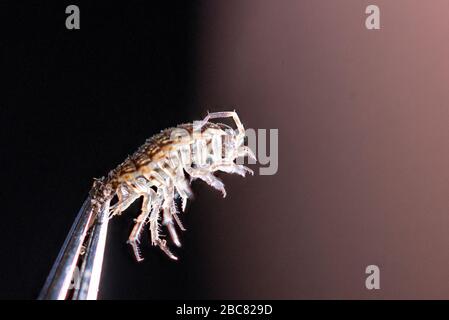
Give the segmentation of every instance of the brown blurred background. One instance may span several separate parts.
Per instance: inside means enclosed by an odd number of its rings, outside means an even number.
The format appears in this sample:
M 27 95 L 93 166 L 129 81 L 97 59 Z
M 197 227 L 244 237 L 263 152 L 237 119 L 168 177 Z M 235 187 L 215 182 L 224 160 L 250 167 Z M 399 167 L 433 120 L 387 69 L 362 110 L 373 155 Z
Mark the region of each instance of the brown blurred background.
M 223 176 L 229 195 L 225 200 L 204 190 L 198 197 L 205 208 L 201 213 L 203 224 L 192 226 L 204 242 L 204 258 L 208 272 L 204 281 L 210 283 L 210 298 L 287 298 L 449 298 L 449 203 L 448 199 L 449 181 L 449 89 L 449 1 L 300 1 L 234 0 L 229 1 L 203 1 L 198 19 L 200 34 L 197 61 L 197 82 L 199 101 L 203 111 L 236 108 L 246 128 L 279 128 L 279 167 L 276 175 L 242 178 Z M 365 267 L 371 264 L 379 265 L 381 290 L 365 289 Z M 365 8 L 371 4 L 379 5 L 381 30 L 367 30 Z

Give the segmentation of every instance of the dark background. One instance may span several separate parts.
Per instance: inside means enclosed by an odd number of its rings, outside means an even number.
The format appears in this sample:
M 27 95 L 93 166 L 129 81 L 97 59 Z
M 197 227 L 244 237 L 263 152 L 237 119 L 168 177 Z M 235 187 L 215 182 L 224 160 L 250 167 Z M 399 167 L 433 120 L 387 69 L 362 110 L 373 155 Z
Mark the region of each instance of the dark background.
M 448 298 L 449 188 L 449 89 L 449 4 L 446 0 L 424 1 L 296 0 L 231 0 L 223 1 L 201 1 L 194 4 L 127 2 L 121 4 L 77 2 L 81 10 L 81 30 L 65 30 L 65 2 L 57 5 L 0 3 L 1 86 L 0 111 L 1 180 L 0 195 L 0 298 L 36 298 L 94 178 L 104 175 L 153 134 L 164 128 L 204 117 L 206 111 L 236 109 L 247 128 L 279 129 L 279 170 L 274 176 L 255 175 L 246 179 L 222 174 L 228 193 L 227 199 L 198 181 L 192 184 L 196 197 L 182 217 L 188 230 L 183 233 L 178 263 L 169 260 L 157 249 L 143 244 L 144 263 L 136 264 L 126 242 L 138 209 L 138 203 L 121 217 L 111 220 L 99 299 L 122 298 L 309 299 Z M 369 31 L 365 29 L 365 7 L 373 3 L 381 8 L 381 30 Z M 381 271 L 381 290 L 368 291 L 365 287 L 366 265 L 377 264 Z
M 100 177 L 122 161 L 150 136 L 162 129 L 204 116 L 194 110 L 193 69 L 192 58 L 195 46 L 196 6 L 179 2 L 164 5 L 141 1 L 116 4 L 104 2 L 77 2 L 81 12 L 81 30 L 65 29 L 65 9 L 71 2 L 50 5 L 39 2 L 17 4 L 2 2 L 0 9 L 1 80 L 2 92 L 0 117 L 1 161 L 3 186 L 0 195 L 2 222 L 1 241 L 0 298 L 36 298 L 79 208 L 89 191 L 93 177 Z M 110 243 L 105 258 L 105 276 L 101 298 L 145 298 L 202 297 L 207 295 L 197 260 L 183 251 L 179 252 L 182 263 L 173 263 L 145 242 L 144 249 L 146 261 L 140 265 L 135 262 L 126 242 L 132 227 L 132 220 L 139 211 L 136 204 L 129 213 L 111 224 L 109 236 Z M 195 232 L 190 232 L 182 239 L 186 246 L 195 251 Z M 199 215 L 188 215 L 187 220 L 194 224 Z

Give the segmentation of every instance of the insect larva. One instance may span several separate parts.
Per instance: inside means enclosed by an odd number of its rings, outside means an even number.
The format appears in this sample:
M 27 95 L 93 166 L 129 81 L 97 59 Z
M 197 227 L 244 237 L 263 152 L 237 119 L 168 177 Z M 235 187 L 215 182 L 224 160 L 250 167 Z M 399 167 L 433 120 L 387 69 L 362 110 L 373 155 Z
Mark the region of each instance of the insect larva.
M 226 194 L 223 182 L 214 175 L 215 171 L 238 174 L 244 177 L 248 173 L 253 174 L 252 170 L 244 166 L 235 163 L 235 158 L 248 156 L 256 160 L 254 153 L 244 144 L 245 130 L 236 112 L 211 112 L 201 121 L 181 125 L 164 130 L 150 138 L 132 155 L 105 177 L 95 180 L 91 195 L 94 210 L 109 210 L 111 217 L 119 215 L 129 207 L 138 198 L 143 197 L 141 212 L 137 219 L 128 240 L 138 261 L 143 260 L 138 247 L 139 239 L 144 226 L 148 223 L 150 232 L 152 245 L 158 246 L 171 258 L 177 260 L 176 256 L 170 251 L 165 240 L 161 238 L 161 224 L 166 227 L 173 243 L 177 246 L 181 246 L 175 225 L 181 230 L 185 230 L 178 216 L 176 197 L 181 199 L 181 210 L 185 210 L 187 199 L 193 195 L 189 185 L 191 180 L 200 179 L 221 192 L 225 198 Z M 211 119 L 224 118 L 232 117 L 237 127 L 233 129 L 225 124 L 209 122 Z M 118 200 L 111 206 L 112 199 Z M 190 176 L 190 182 L 186 177 L 185 173 Z

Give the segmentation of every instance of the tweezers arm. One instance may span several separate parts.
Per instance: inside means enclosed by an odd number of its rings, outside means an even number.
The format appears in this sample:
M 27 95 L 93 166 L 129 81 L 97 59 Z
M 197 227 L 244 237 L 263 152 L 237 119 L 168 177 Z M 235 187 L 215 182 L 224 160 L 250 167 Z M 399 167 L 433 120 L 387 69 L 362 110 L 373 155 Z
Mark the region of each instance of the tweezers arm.
M 64 300 L 66 298 L 81 251 L 91 220 L 95 218 L 91 209 L 91 198 L 88 197 L 81 208 L 57 257 L 42 289 L 38 298 L 40 300 Z
M 98 292 L 101 275 L 106 240 L 109 217 L 109 210 L 103 209 L 100 213 L 90 233 L 85 253 L 82 258 L 82 263 L 80 273 L 79 287 L 75 289 L 72 299 L 75 300 L 96 300 Z

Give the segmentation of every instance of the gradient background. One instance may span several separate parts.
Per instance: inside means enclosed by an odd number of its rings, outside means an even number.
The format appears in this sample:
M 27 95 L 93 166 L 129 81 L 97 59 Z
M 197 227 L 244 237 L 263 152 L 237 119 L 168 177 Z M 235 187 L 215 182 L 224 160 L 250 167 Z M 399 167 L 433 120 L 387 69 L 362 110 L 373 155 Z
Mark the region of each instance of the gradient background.
M 246 126 L 257 128 L 279 128 L 279 170 L 276 176 L 260 176 L 228 183 L 230 195 L 226 201 L 209 200 L 211 227 L 202 229 L 210 251 L 221 254 L 207 256 L 213 278 L 218 278 L 213 297 L 231 298 L 449 298 L 449 238 L 448 234 L 449 218 L 449 88 L 449 2 L 443 1 L 254 1 L 207 1 L 200 18 L 202 35 L 198 54 L 200 105 L 235 105 Z M 381 291 L 367 291 L 364 286 L 364 269 L 369 264 L 379 265 L 381 272 Z M 366 31 L 364 10 L 368 4 L 378 4 L 381 12 L 381 30 Z
M 64 28 L 66 2 L 55 6 L 39 4 L 29 5 L 2 4 L 1 29 L 3 99 L 1 107 L 2 176 L 2 211 L 0 297 L 35 299 L 94 178 L 105 174 L 139 146 L 149 136 L 166 127 L 204 117 L 206 110 L 236 109 L 247 128 L 279 129 L 279 162 L 277 175 L 247 177 L 220 175 L 227 187 L 227 199 L 200 182 L 192 184 L 196 197 L 183 217 L 188 231 L 182 234 L 183 249 L 177 251 L 181 261 L 173 262 L 146 243 L 143 247 L 145 261 L 137 265 L 125 243 L 140 205 L 136 203 L 125 216 L 111 221 L 100 294 L 101 299 L 208 299 L 330 299 L 449 298 L 449 200 L 449 126 L 449 26 L 447 1 L 302 1 L 230 0 L 158 5 L 135 1 L 120 5 L 81 3 L 81 31 L 69 32 Z M 371 3 L 381 7 L 381 31 L 365 30 L 365 7 Z M 372 263 L 381 269 L 381 289 L 369 291 L 365 288 L 365 268 Z

